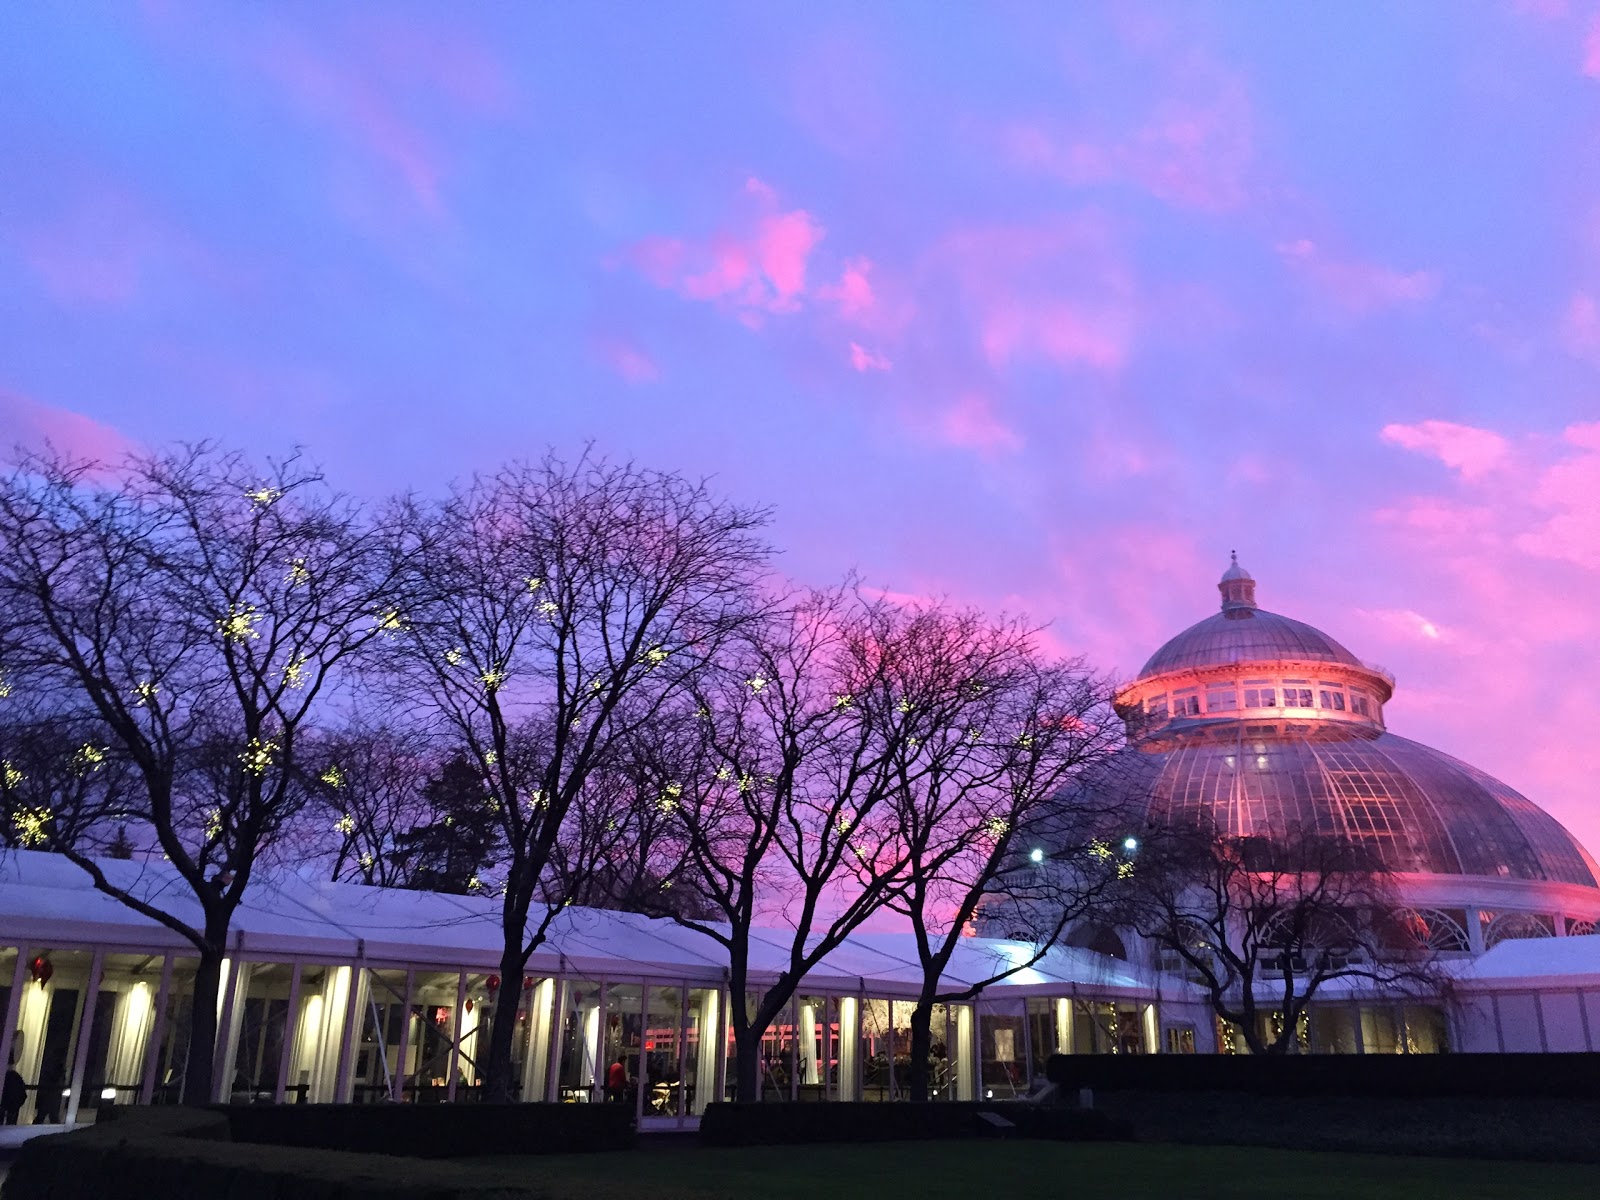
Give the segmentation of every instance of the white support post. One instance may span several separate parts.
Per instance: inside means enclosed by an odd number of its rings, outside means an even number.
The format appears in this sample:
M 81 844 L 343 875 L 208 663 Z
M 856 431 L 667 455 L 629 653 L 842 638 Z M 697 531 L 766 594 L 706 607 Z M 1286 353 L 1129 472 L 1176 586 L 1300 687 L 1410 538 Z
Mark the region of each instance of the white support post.
M 64 1120 L 67 1125 L 75 1124 L 81 1100 L 88 1057 L 92 1039 L 94 1018 L 97 1005 L 98 992 L 104 965 L 104 950 L 93 951 L 87 984 L 81 1003 L 77 1031 L 77 1041 Z
M 352 1096 L 352 1074 L 353 1062 L 360 1031 L 360 1022 L 363 1012 L 364 970 L 359 961 L 340 968 L 347 972 L 346 1011 L 336 1026 L 331 1014 L 328 1024 L 330 1031 L 336 1028 L 340 1030 L 341 1041 L 337 1052 L 333 1099 L 337 1103 L 350 1103 Z
M 405 1083 L 408 1076 L 407 1067 L 413 1002 L 415 993 L 415 969 L 408 966 L 405 976 L 405 986 L 402 1007 L 402 1018 L 396 1056 L 396 1067 L 391 1080 L 391 1100 L 403 1103 Z
M 463 970 L 458 973 L 458 983 L 448 1070 L 446 1099 L 448 1103 L 457 1100 L 457 1082 L 464 1021 L 464 1010 L 467 988 L 467 973 Z
M 234 1029 L 234 1018 L 239 979 L 248 972 L 236 957 L 226 957 L 222 965 L 223 974 L 213 1055 L 212 1102 L 225 1102 L 230 1096 L 232 1079 L 230 1050 Z
M 274 1104 L 283 1104 L 286 1098 L 289 1074 L 293 1066 L 295 1042 L 299 1032 L 299 1003 L 302 979 L 302 964 L 296 960 L 292 966 L 283 1039 L 274 1097 Z

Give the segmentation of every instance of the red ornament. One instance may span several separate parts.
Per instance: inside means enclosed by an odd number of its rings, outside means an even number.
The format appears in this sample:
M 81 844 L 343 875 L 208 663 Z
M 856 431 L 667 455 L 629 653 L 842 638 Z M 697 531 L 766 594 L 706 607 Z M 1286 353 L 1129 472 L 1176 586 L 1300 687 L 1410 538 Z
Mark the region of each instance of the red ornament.
M 491 994 L 497 991 L 501 984 L 501 979 L 498 975 L 492 974 L 487 976 L 485 983 L 486 988 Z
M 474 1003 L 470 998 L 465 1001 L 465 1012 L 469 1014 L 473 1011 Z
M 48 959 L 41 955 L 30 961 L 29 966 L 31 978 L 42 986 L 50 980 L 53 975 L 53 966 Z
M 534 978 L 528 975 L 523 976 L 522 984 L 523 990 L 529 990 L 533 988 L 535 984 Z
M 436 1007 L 434 1018 L 435 1024 L 442 1027 L 447 1024 L 449 1017 L 449 1008 L 440 1006 L 442 1007 Z

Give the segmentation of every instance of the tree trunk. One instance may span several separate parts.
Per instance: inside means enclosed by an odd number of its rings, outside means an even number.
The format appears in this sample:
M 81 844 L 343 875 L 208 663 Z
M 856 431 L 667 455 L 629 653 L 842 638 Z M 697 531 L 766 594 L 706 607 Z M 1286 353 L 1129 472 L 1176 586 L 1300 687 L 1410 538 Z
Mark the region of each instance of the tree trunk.
M 735 1100 L 739 1103 L 755 1103 L 759 1101 L 760 1057 L 764 1027 L 759 1029 L 747 1024 L 744 1030 L 735 1029 L 736 1078 Z
M 932 1037 L 931 1033 L 932 997 L 924 996 L 918 999 L 911 1016 L 911 1036 L 909 1082 L 909 1100 L 914 1103 L 927 1103 L 930 1098 Z
M 201 951 L 194 980 L 193 1002 L 187 1060 L 182 1091 L 182 1103 L 193 1106 L 208 1105 L 214 1102 L 214 1063 L 217 1044 L 220 988 L 225 936 Z
M 519 947 L 504 949 L 500 962 L 501 983 L 493 1002 L 493 1017 L 487 1054 L 484 1059 L 484 1101 L 494 1103 L 507 1103 L 515 1099 L 512 1050 L 517 1014 L 522 1002 L 521 982 L 527 959 Z

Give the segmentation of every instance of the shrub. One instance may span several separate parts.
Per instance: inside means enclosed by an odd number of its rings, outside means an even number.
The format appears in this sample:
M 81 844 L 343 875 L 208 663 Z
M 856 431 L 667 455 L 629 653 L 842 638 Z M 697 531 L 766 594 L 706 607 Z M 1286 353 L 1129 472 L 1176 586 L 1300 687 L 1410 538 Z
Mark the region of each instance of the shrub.
M 709 1104 L 701 1119 L 700 1136 L 705 1145 L 726 1146 L 971 1138 L 1009 1134 L 1023 1137 L 1058 1140 L 1106 1140 L 1128 1137 L 1127 1128 L 1103 1113 L 1063 1107 L 1013 1103 L 809 1103 Z M 983 1120 L 981 1113 L 994 1113 L 1010 1123 L 1010 1129 Z
M 535 1104 L 414 1105 L 389 1104 L 351 1105 L 228 1106 L 225 1110 L 233 1141 L 427 1158 L 485 1155 L 529 1155 L 626 1149 L 635 1143 L 633 1112 L 627 1105 Z
M 1600 1053 L 1564 1054 L 1323 1055 L 1263 1056 L 1237 1055 L 1055 1055 L 1048 1061 L 1047 1078 L 1070 1093 L 1084 1087 L 1107 1091 L 1180 1092 L 1242 1092 L 1260 1095 L 1429 1096 L 1503 1096 L 1563 1098 L 1600 1098 Z

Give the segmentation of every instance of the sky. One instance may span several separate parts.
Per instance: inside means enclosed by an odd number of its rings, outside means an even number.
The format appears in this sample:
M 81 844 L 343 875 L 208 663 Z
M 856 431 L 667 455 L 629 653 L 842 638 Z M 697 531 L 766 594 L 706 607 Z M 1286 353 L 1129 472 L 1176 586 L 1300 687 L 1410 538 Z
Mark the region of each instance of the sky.
M 773 503 L 783 571 L 817 585 L 857 569 L 872 587 L 1035 617 L 1052 647 L 1128 678 L 1168 636 L 1212 612 L 1230 549 L 1257 578 L 1262 606 L 1313 623 L 1400 679 L 1388 726 L 1499 775 L 1600 849 L 1600 1 L 1408 0 L 1404 3 L 829 3 L 211 3 L 79 0 L 0 7 L 0 445 L 42 443 L 91 456 L 208 437 L 267 456 L 302 444 L 342 488 L 374 497 L 582 444 L 701 477 L 741 500 Z

